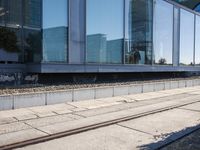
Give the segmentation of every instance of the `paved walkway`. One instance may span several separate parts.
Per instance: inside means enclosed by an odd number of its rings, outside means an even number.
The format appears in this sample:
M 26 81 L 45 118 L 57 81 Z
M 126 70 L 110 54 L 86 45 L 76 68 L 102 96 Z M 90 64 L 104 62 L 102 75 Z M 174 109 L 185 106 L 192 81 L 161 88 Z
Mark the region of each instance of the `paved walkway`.
M 135 115 L 153 110 L 187 102 L 200 101 L 200 87 L 193 87 L 189 88 L 180 89 L 156 92 L 124 96 L 87 101 L 78 102 L 46 106 L 6 111 L 0 111 L 0 146 L 22 141 L 53 134 L 76 128 L 114 119 L 118 117 L 124 117 L 128 115 Z M 117 150 L 144 149 L 148 148 L 152 149 L 174 138 L 182 135 L 194 128 L 197 128 L 200 122 L 200 102 L 195 102 L 197 103 L 167 111 L 139 118 L 98 129 L 59 139 L 54 140 L 39 144 L 26 147 L 24 149 L 48 149 L 56 150 L 54 149 L 73 150 L 105 150 Z

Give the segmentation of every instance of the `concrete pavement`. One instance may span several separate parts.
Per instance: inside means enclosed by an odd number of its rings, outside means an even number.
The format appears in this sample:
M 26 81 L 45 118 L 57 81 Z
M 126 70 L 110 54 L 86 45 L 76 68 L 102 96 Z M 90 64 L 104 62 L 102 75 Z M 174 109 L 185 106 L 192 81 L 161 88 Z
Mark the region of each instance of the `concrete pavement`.
M 195 87 L 147 93 L 143 94 L 128 95 L 111 98 L 104 98 L 91 101 L 86 101 L 46 106 L 29 108 L 7 111 L 0 111 L 0 146 L 44 136 L 53 134 L 64 131 L 97 123 L 131 115 L 137 115 L 137 114 L 164 108 L 169 106 L 191 102 L 200 101 L 200 86 Z M 26 147 L 23 149 L 60 149 L 79 150 L 85 149 L 89 150 L 96 149 L 102 150 L 103 149 L 122 149 L 124 150 L 144 148 L 146 146 L 147 148 L 152 147 L 151 143 L 162 141 L 162 142 L 157 144 L 157 146 L 161 145 L 167 141 L 164 140 L 175 132 L 179 132 L 190 127 L 197 126 L 200 122 L 200 103 L 197 103 L 167 111 L 139 118 L 98 129 L 59 139 L 54 140 L 31 146 Z M 184 131 L 175 136 L 177 137 L 183 135 Z M 154 144 L 152 148 L 156 148 Z

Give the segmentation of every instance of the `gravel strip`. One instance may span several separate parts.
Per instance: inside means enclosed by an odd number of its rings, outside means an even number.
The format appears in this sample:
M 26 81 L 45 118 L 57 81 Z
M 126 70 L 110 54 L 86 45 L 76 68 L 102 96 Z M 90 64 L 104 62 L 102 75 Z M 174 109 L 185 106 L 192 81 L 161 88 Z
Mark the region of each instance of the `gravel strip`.
M 43 85 L 39 84 L 25 85 L 8 87 L 0 87 L 0 95 L 7 95 L 14 94 L 27 93 L 44 92 L 62 90 L 75 89 L 86 88 L 99 87 L 112 86 L 127 85 L 136 84 L 147 83 L 156 82 L 169 81 L 173 81 L 189 79 L 200 79 L 200 77 L 191 77 L 189 78 L 178 78 L 162 79 L 156 80 L 148 79 L 144 81 L 127 80 L 111 82 L 105 82 L 105 81 L 93 83 L 64 83 L 61 85 Z

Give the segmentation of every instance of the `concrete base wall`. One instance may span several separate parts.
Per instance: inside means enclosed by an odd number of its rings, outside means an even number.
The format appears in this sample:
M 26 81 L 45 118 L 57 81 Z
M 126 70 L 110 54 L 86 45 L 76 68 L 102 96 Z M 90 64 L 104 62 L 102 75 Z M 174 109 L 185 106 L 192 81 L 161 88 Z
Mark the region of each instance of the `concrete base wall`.
M 107 87 L 92 88 L 82 89 L 67 90 L 50 92 L 37 93 L 23 94 L 17 94 L 2 96 L 0 96 L 0 110 L 5 110 L 22 108 L 27 107 L 40 106 L 53 104 L 69 102 L 75 101 L 92 100 L 100 98 L 104 98 L 118 96 L 134 94 L 151 92 L 155 91 L 159 91 L 171 89 L 182 88 L 186 87 L 199 86 L 200 84 L 200 79 L 196 79 L 192 80 L 186 80 L 172 81 L 156 82 L 139 84 L 115 86 Z

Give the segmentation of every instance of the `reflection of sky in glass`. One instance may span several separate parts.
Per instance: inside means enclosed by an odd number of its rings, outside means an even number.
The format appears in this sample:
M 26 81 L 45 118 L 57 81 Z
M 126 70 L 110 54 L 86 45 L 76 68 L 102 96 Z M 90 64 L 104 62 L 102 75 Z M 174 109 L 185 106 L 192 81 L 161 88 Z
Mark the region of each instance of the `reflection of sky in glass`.
M 117 39 L 121 39 L 123 36 L 123 0 L 87 0 L 87 35 L 96 34 L 106 34 L 108 40 Z
M 67 0 L 43 0 L 43 28 L 49 28 L 63 26 L 67 26 L 68 19 L 67 14 L 68 10 L 67 12 Z
M 166 59 L 166 63 L 168 64 L 172 64 L 172 48 L 173 34 L 172 36 L 173 30 L 173 5 L 170 4 L 161 0 L 158 0 L 155 7 L 155 21 L 154 28 L 155 26 L 154 32 L 155 30 L 154 37 L 154 43 L 155 41 L 154 50 L 155 60 L 157 64 L 161 58 L 162 58 Z
M 199 65 L 200 65 L 200 16 L 196 16 L 196 37 L 195 41 L 196 39 L 195 43 L 196 43 L 195 47 L 195 51 L 196 51 L 195 55 L 196 59 L 195 57 L 195 63 Z
M 180 31 L 180 63 L 186 64 L 190 65 L 189 64 L 193 63 L 193 59 L 194 41 L 194 14 L 191 13 L 184 10 L 181 10 L 181 14 Z

